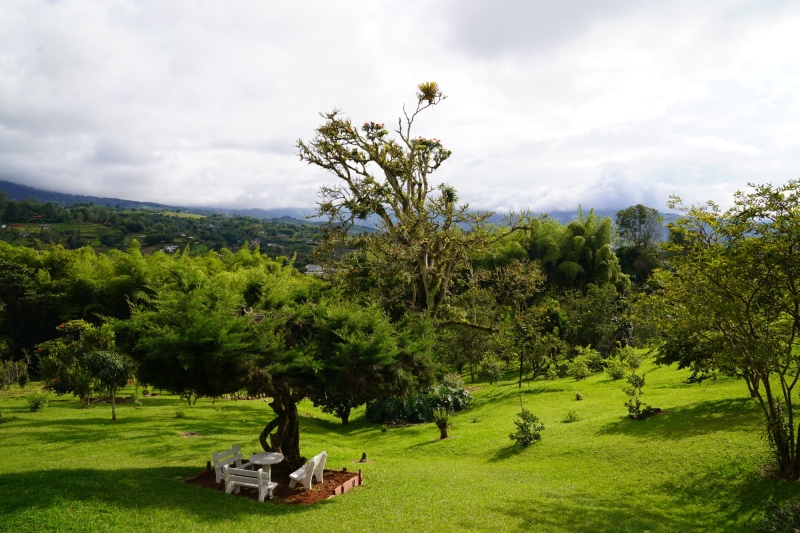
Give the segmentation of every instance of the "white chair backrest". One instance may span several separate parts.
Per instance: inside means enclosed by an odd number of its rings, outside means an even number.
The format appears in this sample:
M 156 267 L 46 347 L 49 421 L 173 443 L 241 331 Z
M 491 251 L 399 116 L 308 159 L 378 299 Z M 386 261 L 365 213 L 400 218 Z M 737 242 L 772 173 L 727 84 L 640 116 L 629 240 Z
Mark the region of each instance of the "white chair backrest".
M 217 482 L 221 481 L 223 477 L 223 469 L 224 467 L 235 463 L 237 467 L 241 465 L 242 458 L 240 445 L 234 444 L 231 449 L 220 452 L 212 452 L 212 454 Z
M 318 462 L 315 468 L 313 474 L 317 481 L 319 483 L 323 481 L 323 473 L 327 457 L 327 453 L 324 451 L 313 458 Z

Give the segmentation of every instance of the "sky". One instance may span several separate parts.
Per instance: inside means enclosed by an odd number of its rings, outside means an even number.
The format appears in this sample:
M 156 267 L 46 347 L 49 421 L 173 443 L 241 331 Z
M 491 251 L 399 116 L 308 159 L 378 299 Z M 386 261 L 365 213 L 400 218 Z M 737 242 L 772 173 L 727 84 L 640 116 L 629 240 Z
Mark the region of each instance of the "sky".
M 322 121 L 318 113 L 339 108 L 358 125 L 366 120 L 395 125 L 404 105 L 414 107 L 417 83 L 436 80 L 448 99 L 418 117 L 414 134 L 440 139 L 454 153 L 433 178 L 452 185 L 473 208 L 501 211 L 528 209 L 538 212 L 572 210 L 576 208 L 619 209 L 639 203 L 664 211 L 669 195 L 678 195 L 688 204 L 713 200 L 724 206 L 749 182 L 781 184 L 800 175 L 800 1 L 722 0 L 644 2 L 640 0 L 515 0 L 364 1 L 296 0 L 292 2 L 140 0 L 3 0 L 0 4 L 0 179 L 60 192 L 192 206 L 313 209 L 320 185 L 337 183 L 334 176 L 298 160 L 296 140 L 309 140 Z

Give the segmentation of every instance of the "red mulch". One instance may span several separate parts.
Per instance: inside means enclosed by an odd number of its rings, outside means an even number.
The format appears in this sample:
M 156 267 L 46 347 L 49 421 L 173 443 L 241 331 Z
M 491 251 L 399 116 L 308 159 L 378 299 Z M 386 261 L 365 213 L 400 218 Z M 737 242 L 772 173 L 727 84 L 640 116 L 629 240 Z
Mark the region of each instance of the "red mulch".
M 354 472 L 345 470 L 339 471 L 325 470 L 323 475 L 324 483 L 314 483 L 310 490 L 303 490 L 298 488 L 290 489 L 288 485 L 288 478 L 273 474 L 272 481 L 277 482 L 278 486 L 273 492 L 273 502 L 309 505 L 326 499 L 334 495 L 335 489 L 358 475 L 358 471 Z M 183 481 L 194 485 L 224 492 L 224 483 L 215 481 L 215 470 L 205 470 L 193 477 Z M 258 490 L 242 487 L 238 495 L 258 501 Z

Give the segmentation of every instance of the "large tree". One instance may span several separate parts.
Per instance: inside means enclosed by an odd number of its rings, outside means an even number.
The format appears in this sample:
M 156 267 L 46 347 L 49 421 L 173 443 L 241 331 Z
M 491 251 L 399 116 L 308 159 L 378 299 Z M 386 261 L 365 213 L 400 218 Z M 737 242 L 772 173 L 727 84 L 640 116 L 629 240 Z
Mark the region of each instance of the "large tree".
M 783 186 L 753 185 L 750 193 L 737 192 L 732 209 L 724 211 L 711 202 L 704 206 L 683 207 L 676 197 L 671 204 L 684 212 L 673 228 L 682 235 L 672 247 L 672 270 L 658 273 L 654 285 L 660 291 L 645 300 L 654 323 L 650 329 L 657 335 L 661 360 L 692 368 L 697 376 L 719 371 L 744 378 L 750 393 L 760 403 L 766 423 L 766 431 L 781 477 L 800 479 L 800 443 L 793 396 L 800 374 L 800 351 L 798 345 L 800 324 L 800 181 L 791 181 Z
M 663 218 L 656 209 L 637 204 L 617 212 L 616 221 L 619 245 L 616 251 L 622 270 L 637 282 L 642 283 L 649 279 L 654 269 L 661 266 L 662 260 L 658 245 L 663 239 L 664 228 L 663 223 Z
M 134 304 L 130 320 L 117 322 L 117 331 L 139 363 L 140 380 L 195 399 L 200 396 L 215 397 L 243 390 L 272 398 L 269 405 L 277 416 L 266 424 L 258 439 L 265 451 L 282 451 L 286 469 L 294 470 L 302 464 L 297 403 L 308 397 L 346 419 L 351 408 L 388 393 L 403 393 L 431 382 L 431 364 L 424 332 L 416 331 L 417 324 L 394 325 L 373 305 L 357 305 L 332 294 L 325 283 L 244 248 L 235 254 L 194 258 L 183 256 L 171 258 L 170 272 L 152 296 Z
M 358 252 L 349 256 L 348 275 L 357 281 L 367 279 L 361 287 L 376 289 L 377 294 L 396 308 L 421 310 L 435 315 L 445 300 L 454 275 L 467 258 L 467 254 L 516 229 L 514 219 L 504 234 L 491 236 L 484 225 L 491 214 L 471 211 L 468 205 L 460 203 L 455 189 L 450 185 L 434 183 L 431 176 L 452 155 L 439 139 L 414 136 L 411 130 L 420 113 L 441 103 L 445 98 L 435 81 L 419 84 L 416 107 L 399 118 L 395 138 L 382 123 L 369 121 L 358 127 L 336 110 L 322 114 L 324 121 L 311 141 L 298 140 L 300 159 L 333 173 L 339 180 L 335 185 L 322 187 L 317 215 L 328 217 L 323 250 L 329 252 L 348 249 Z M 356 221 L 377 216 L 380 233 L 352 237 L 348 232 Z

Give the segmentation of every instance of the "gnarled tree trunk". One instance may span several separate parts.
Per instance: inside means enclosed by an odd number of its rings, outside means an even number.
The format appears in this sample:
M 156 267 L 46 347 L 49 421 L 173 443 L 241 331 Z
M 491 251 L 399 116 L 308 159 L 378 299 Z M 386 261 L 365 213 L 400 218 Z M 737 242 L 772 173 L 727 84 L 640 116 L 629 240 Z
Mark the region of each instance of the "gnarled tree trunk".
M 301 456 L 299 445 L 299 417 L 296 403 L 302 399 L 302 395 L 298 398 L 288 390 L 275 391 L 273 402 L 268 403 L 278 417 L 269 422 L 259 436 L 259 441 L 263 449 L 268 452 L 278 452 L 283 454 L 285 460 L 273 468 L 281 473 L 288 474 L 300 467 L 305 463 L 305 458 Z

